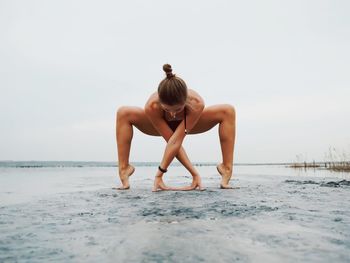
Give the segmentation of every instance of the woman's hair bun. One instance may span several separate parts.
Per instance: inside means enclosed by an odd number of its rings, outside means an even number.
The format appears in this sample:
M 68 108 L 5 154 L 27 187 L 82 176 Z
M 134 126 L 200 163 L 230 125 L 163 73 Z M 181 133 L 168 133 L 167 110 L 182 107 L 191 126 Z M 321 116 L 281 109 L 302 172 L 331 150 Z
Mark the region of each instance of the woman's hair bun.
M 172 68 L 170 64 L 164 64 L 163 67 L 164 72 L 165 72 L 168 79 L 169 79 L 175 76 L 176 75 L 172 74 Z

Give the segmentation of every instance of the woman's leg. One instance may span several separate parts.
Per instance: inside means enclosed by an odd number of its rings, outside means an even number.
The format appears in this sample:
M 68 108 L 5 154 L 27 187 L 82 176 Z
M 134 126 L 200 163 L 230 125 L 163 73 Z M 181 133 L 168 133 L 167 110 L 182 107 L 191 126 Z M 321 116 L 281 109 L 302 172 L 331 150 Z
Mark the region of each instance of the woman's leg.
M 202 114 L 196 125 L 192 130 L 190 134 L 202 133 L 208 131 L 219 123 L 219 135 L 222 154 L 222 163 L 217 166 L 217 171 L 221 174 L 222 178 L 221 183 L 221 188 L 230 188 L 229 183 L 233 170 L 233 164 L 234 150 L 236 123 L 235 125 L 236 115 L 235 110 L 233 106 L 227 104 L 223 105 L 216 105 L 208 107 L 204 109 Z
M 123 106 L 118 109 L 116 116 L 116 134 L 118 158 L 119 175 L 123 186 L 118 189 L 129 189 L 129 178 L 133 173 L 135 169 L 132 165 L 129 164 L 129 159 L 132 137 L 133 139 L 133 126 L 137 127 L 140 131 L 146 134 L 155 136 L 159 136 L 159 134 L 153 126 L 145 114 L 144 109 L 137 107 L 133 107 Z

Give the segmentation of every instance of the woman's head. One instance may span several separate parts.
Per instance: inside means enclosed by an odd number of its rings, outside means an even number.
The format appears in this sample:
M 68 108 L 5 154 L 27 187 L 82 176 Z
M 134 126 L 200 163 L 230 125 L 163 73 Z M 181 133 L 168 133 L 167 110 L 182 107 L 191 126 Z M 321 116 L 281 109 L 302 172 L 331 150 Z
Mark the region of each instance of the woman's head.
M 173 75 L 171 65 L 167 64 L 163 65 L 163 70 L 164 70 L 166 74 L 166 78 L 161 81 L 158 87 L 158 93 L 159 99 L 161 104 L 164 104 L 170 106 L 181 105 L 185 105 L 185 104 L 187 100 L 187 86 L 185 82 L 174 74 Z

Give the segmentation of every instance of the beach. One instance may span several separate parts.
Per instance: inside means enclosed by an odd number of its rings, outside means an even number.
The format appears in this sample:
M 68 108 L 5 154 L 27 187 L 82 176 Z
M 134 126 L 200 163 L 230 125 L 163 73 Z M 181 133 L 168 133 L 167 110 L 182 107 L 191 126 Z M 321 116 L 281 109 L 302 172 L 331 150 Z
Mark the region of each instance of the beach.
M 220 178 L 214 166 L 197 166 L 206 190 L 185 192 L 170 191 L 152 193 L 152 185 L 157 166 L 136 166 L 136 171 L 130 179 L 131 187 L 130 191 L 118 191 L 113 188 L 119 185 L 116 167 L 97 166 L 68 167 L 0 167 L 0 262 L 163 262 L 335 262 L 349 262 L 350 242 L 350 176 L 346 173 L 338 173 L 317 169 L 293 169 L 282 166 L 235 166 L 235 178 L 230 183 L 237 188 L 230 190 L 219 190 Z M 191 183 L 191 178 L 181 166 L 173 166 L 165 176 L 165 182 L 172 186 L 182 186 Z

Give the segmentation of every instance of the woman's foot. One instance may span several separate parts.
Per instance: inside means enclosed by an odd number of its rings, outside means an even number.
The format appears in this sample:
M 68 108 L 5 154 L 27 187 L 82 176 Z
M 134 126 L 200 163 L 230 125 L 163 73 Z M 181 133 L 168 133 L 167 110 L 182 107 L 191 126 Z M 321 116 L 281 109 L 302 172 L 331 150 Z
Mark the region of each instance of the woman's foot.
M 222 164 L 217 165 L 217 170 L 222 177 L 221 183 L 220 184 L 220 188 L 223 189 L 232 189 L 234 188 L 230 186 L 229 183 L 230 180 L 232 175 L 232 167 L 227 168 L 224 164 L 220 163 Z
M 119 173 L 120 179 L 122 183 L 122 186 L 117 188 L 119 190 L 126 190 L 130 189 L 129 181 L 129 177 L 134 173 L 135 169 L 132 165 L 128 165 L 125 169 L 119 169 Z

